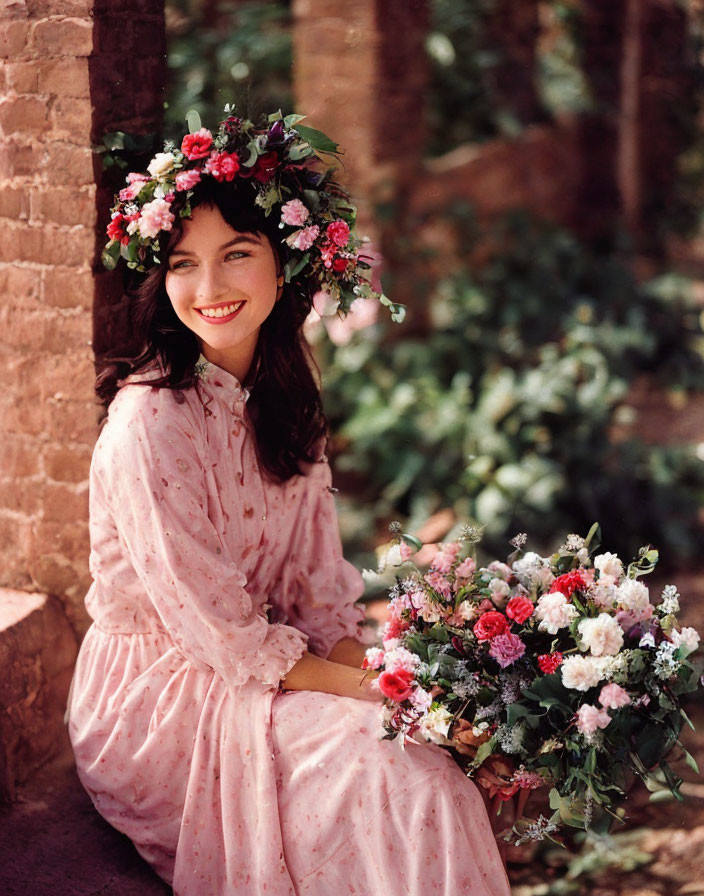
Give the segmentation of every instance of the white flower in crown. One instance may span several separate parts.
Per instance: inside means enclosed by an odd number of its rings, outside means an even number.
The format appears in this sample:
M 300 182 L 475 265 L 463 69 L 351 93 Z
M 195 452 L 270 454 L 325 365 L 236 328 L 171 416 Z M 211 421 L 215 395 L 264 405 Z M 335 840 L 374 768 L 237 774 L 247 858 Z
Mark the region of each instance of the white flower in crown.
M 173 153 L 169 152 L 161 152 L 156 154 L 149 164 L 147 169 L 153 178 L 162 178 L 174 168 L 175 157 Z
M 600 658 L 588 656 L 576 655 L 564 658 L 561 668 L 562 684 L 567 688 L 582 691 L 586 691 L 598 684 L 604 678 L 604 665 Z
M 594 566 L 599 572 L 599 583 L 603 585 L 613 585 L 617 583 L 623 574 L 623 566 L 622 562 L 617 555 L 608 552 L 594 557 Z
M 584 619 L 578 623 L 578 627 L 583 643 L 590 651 L 593 656 L 616 655 L 622 647 L 624 640 L 624 633 L 616 619 L 608 613 L 601 613 L 595 618 Z

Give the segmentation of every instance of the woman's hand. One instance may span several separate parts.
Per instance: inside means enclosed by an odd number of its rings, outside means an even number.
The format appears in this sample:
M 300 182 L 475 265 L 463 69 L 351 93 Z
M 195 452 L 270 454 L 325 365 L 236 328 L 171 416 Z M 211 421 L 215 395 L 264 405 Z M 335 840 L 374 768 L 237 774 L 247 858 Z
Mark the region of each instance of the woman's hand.
M 354 638 L 350 637 L 345 637 L 335 644 L 328 655 L 327 659 L 336 663 L 353 667 L 357 669 L 361 669 L 367 648 Z
M 382 702 L 383 696 L 372 684 L 378 673 L 371 670 L 364 670 L 321 658 L 307 652 L 298 660 L 281 681 L 281 687 L 290 690 L 311 690 L 375 702 Z

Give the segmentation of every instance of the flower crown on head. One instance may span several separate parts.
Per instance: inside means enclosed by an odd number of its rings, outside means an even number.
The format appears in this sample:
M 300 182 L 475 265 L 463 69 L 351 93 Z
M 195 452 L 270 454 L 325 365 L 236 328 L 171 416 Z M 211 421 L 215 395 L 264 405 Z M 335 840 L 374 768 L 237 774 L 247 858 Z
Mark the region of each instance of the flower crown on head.
M 266 117 L 260 126 L 234 115 L 234 106 L 227 104 L 215 135 L 201 125 L 199 113 L 191 109 L 186 117 L 189 129 L 178 150 L 172 141 L 165 142 L 163 152 L 157 153 L 148 166 L 148 174 L 129 172 L 126 186 L 116 195 L 107 232 L 109 239 L 101 256 L 105 268 L 114 269 L 121 257 L 129 268 L 142 272 L 161 262 L 159 234 L 171 230 L 177 215 L 183 218 L 192 216 L 190 201 L 195 187 L 205 176 L 220 182 L 247 181 L 255 194 L 254 201 L 267 217 L 273 213 L 279 215 L 285 261 L 284 280 L 324 291 L 343 316 L 357 298 L 375 298 L 390 309 L 392 319 L 401 322 L 406 309 L 371 287 L 369 262 L 359 251 L 364 241 L 355 235 L 356 210 L 347 191 L 332 180 L 336 168 L 320 169 L 324 155 L 340 155 L 339 147 L 321 131 L 299 124 L 306 116 L 294 114 L 283 116 L 281 110 Z

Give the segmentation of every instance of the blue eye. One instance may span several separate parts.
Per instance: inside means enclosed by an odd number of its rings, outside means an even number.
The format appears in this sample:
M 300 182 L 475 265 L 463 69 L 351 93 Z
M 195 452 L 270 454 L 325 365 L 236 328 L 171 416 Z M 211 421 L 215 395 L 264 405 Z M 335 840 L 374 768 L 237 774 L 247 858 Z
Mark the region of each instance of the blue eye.
M 248 253 L 243 252 L 238 250 L 234 250 L 226 254 L 226 259 L 228 259 L 232 256 L 239 256 L 246 257 Z

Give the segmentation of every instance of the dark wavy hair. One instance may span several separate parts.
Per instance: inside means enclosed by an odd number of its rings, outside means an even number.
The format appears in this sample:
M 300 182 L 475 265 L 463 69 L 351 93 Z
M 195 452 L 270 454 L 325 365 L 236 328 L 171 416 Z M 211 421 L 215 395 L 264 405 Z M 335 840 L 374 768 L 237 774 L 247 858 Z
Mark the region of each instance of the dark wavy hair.
M 255 355 L 245 384 L 251 392 L 247 407 L 255 429 L 257 450 L 263 467 L 273 478 L 284 481 L 301 472 L 300 462 L 311 463 L 318 459 L 317 447 L 327 430 L 319 388 L 312 373 L 319 371 L 302 333 L 302 326 L 311 308 L 315 282 L 302 284 L 285 283 L 282 295 L 261 327 Z M 159 234 L 161 262 L 127 286 L 133 348 L 120 356 L 107 356 L 101 361 L 96 383 L 96 393 L 106 409 L 117 393 L 125 377 L 159 370 L 164 375 L 148 380 L 151 386 L 181 390 L 198 385 L 194 368 L 201 350 L 197 337 L 177 317 L 165 288 L 168 256 L 180 241 L 183 231 L 178 215 L 171 231 Z M 197 184 L 191 198 L 191 209 L 203 205 L 217 208 L 230 226 L 240 233 L 258 233 L 267 237 L 282 266 L 287 262 L 287 245 L 282 245 L 277 214 L 266 215 L 254 202 L 255 192 L 249 183 L 238 181 L 219 183 L 209 176 Z

